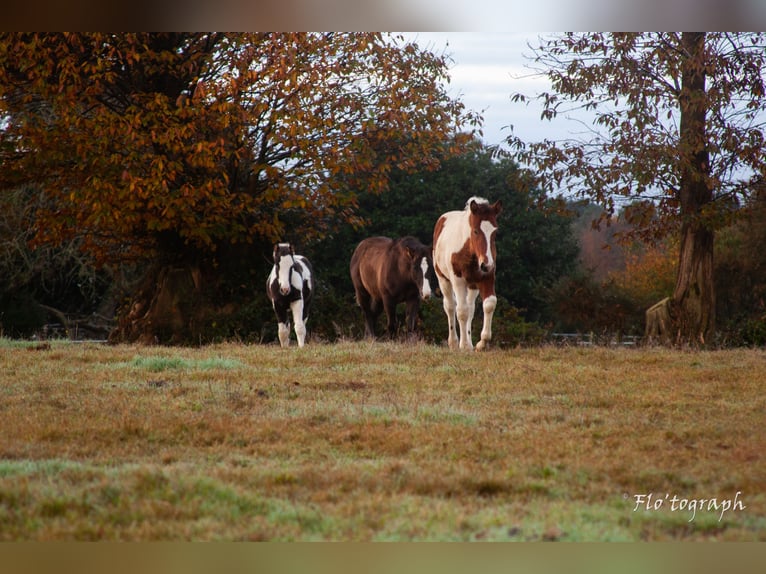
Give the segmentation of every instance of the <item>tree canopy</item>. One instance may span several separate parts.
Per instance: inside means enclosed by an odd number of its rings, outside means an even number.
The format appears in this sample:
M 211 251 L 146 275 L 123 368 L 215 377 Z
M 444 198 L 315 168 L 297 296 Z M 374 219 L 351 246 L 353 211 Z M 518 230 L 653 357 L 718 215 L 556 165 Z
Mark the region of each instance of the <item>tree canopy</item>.
M 391 170 L 434 169 L 449 147 L 458 150 L 480 124 L 480 117 L 446 94 L 447 60 L 397 36 L 369 33 L 40 33 L 0 33 L 0 191 L 26 186 L 44 195 L 30 218 L 35 245 L 57 245 L 77 239 L 76 244 L 103 266 L 132 261 L 154 263 L 140 292 L 121 311 L 121 338 L 159 340 L 158 325 L 166 323 L 174 341 L 198 337 L 185 331 L 204 322 L 198 315 L 205 302 L 203 289 L 220 294 L 221 266 L 260 258 L 262 246 L 299 233 L 303 242 L 316 241 L 335 225 L 358 222 L 356 188 L 377 194 L 386 188 Z M 161 266 L 186 267 L 187 273 Z
M 634 206 L 625 215 L 645 228 L 660 224 L 677 223 L 682 171 L 691 160 L 689 151 L 681 147 L 681 101 L 691 96 L 690 87 L 682 84 L 684 65 L 692 56 L 679 33 L 573 33 L 542 40 L 533 50 L 532 69 L 549 77 L 551 90 L 533 96 L 542 106 L 542 119 L 583 118 L 580 109 L 593 114 L 593 123 L 581 123 L 581 130 L 565 141 L 524 142 L 512 135 L 509 139 L 519 160 L 538 169 L 546 188 L 562 190 L 600 202 L 612 213 L 620 202 Z M 764 173 L 764 130 L 766 126 L 766 83 L 766 33 L 704 33 L 703 46 L 694 65 L 706 74 L 704 90 L 693 95 L 705 112 L 704 141 L 709 157 L 705 185 L 714 192 L 714 203 L 704 212 L 706 217 L 728 213 L 735 199 L 750 195 Z M 513 94 L 514 101 L 531 101 L 527 94 Z M 654 218 L 654 214 L 672 216 L 666 219 Z
M 73 234 L 86 238 L 85 246 L 104 261 L 156 252 L 175 255 L 186 247 L 213 251 L 220 242 L 246 242 L 256 238 L 276 241 L 285 231 L 285 219 L 304 224 L 306 233 L 320 235 L 331 221 L 353 219 L 353 199 L 335 185 L 340 178 L 381 191 L 391 167 L 435 166 L 434 150 L 457 131 L 475 126 L 479 120 L 446 95 L 443 85 L 447 78 L 445 59 L 399 39 L 377 34 L 3 34 L 0 38 L 0 112 L 2 116 L 0 189 L 33 182 L 51 198 L 50 209 L 38 212 L 36 240 L 55 242 Z

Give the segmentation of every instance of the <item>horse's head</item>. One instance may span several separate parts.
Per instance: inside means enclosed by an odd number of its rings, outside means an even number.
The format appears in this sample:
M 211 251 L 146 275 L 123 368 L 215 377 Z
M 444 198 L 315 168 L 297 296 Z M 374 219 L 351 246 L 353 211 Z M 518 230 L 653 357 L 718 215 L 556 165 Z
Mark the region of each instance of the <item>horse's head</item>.
M 438 294 L 438 285 L 433 263 L 431 248 L 422 244 L 413 238 L 406 238 L 407 240 L 405 247 L 410 263 L 410 270 L 411 278 L 418 287 L 420 295 L 423 300 L 428 300 L 434 293 Z
M 472 198 L 468 200 L 470 233 L 470 246 L 472 254 L 477 258 L 479 267 L 482 273 L 491 273 L 495 268 L 496 251 L 495 244 L 495 236 L 497 228 L 497 215 L 502 211 L 502 204 L 499 200 L 492 204 L 482 198 Z
M 433 262 L 431 247 L 428 248 L 428 253 L 422 257 L 420 267 L 422 272 L 423 280 L 421 295 L 424 300 L 429 299 L 431 295 L 441 296 L 441 292 L 439 286 Z
M 291 289 L 291 272 L 295 264 L 294 255 L 294 249 L 290 243 L 279 243 L 274 246 L 273 258 L 275 269 L 280 291 L 283 295 L 287 295 Z

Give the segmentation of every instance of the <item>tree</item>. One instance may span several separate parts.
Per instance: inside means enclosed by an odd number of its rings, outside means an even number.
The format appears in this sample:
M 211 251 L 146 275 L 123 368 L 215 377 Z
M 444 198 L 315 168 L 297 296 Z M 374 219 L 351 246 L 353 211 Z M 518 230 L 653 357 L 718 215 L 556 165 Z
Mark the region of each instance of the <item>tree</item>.
M 204 292 L 216 292 L 223 259 L 260 260 L 265 245 L 296 233 L 309 243 L 340 222 L 354 221 L 355 196 L 344 192 L 349 182 L 378 192 L 385 188 L 390 170 L 437 165 L 436 151 L 458 131 L 478 125 L 479 119 L 445 94 L 446 60 L 403 40 L 378 34 L 22 34 L 0 34 L 0 190 L 33 183 L 47 195 L 51 209 L 37 213 L 34 242 L 52 245 L 76 236 L 101 265 L 130 260 L 155 261 L 144 284 L 121 314 L 121 338 L 151 340 L 198 338 Z
M 585 132 L 567 141 L 546 141 L 527 144 L 514 137 L 509 138 L 520 162 L 537 168 L 546 185 L 596 200 L 610 215 L 624 198 L 632 203 L 626 217 L 649 238 L 675 231 L 680 238 L 679 264 L 672 301 L 678 319 L 674 327 L 675 341 L 702 345 L 710 341 L 715 329 L 715 298 L 713 276 L 713 250 L 715 230 L 728 222 L 742 198 L 747 196 L 766 169 L 763 129 L 766 125 L 763 72 L 766 68 L 766 34 L 710 33 L 597 34 L 568 34 L 552 38 L 535 49 L 535 66 L 551 80 L 552 90 L 536 96 L 543 106 L 542 118 L 547 120 L 585 110 L 596 116 Z M 515 101 L 528 101 L 525 95 L 515 94 Z

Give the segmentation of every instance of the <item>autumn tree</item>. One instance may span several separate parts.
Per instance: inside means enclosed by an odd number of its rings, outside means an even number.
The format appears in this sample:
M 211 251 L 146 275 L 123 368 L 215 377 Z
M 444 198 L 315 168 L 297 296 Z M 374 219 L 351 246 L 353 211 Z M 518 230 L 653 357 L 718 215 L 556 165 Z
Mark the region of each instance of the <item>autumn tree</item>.
M 205 292 L 214 292 L 226 260 L 262 260 L 263 246 L 289 234 L 309 243 L 338 223 L 354 221 L 357 197 L 347 189 L 363 187 L 375 193 L 384 190 L 390 170 L 437 166 L 437 154 L 458 131 L 476 126 L 479 119 L 446 95 L 447 60 L 399 38 L 375 34 L 216 34 L 212 33 L 110 34 L 4 34 L 0 36 L 0 190 L 32 185 L 47 196 L 46 208 L 36 212 L 33 241 L 38 245 L 56 244 L 76 236 L 101 265 L 130 261 L 153 262 L 145 282 L 120 313 L 120 339 L 181 340 L 198 337 Z
M 676 343 L 704 344 L 710 341 L 715 329 L 715 297 L 713 275 L 713 248 L 716 229 L 728 222 L 742 198 L 748 196 L 766 169 L 763 129 L 766 125 L 764 83 L 766 35 L 761 33 L 593 33 L 560 35 L 541 42 L 534 50 L 534 69 L 547 76 L 553 88 L 535 97 L 543 105 L 542 118 L 572 117 L 582 122 L 583 115 L 596 118 L 568 140 L 527 143 L 511 136 L 519 161 L 537 169 L 547 186 L 598 201 L 610 216 L 624 201 L 632 206 L 624 212 L 630 223 L 641 229 L 646 236 L 677 232 L 680 246 L 676 281 L 671 300 L 677 319 L 672 330 Z M 515 101 L 529 100 L 517 93 Z

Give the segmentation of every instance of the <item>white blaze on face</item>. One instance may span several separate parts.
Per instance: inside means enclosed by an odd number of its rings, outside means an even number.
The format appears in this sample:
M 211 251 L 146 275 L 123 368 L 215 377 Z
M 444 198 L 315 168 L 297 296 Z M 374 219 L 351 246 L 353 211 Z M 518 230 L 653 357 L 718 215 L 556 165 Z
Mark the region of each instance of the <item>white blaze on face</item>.
M 278 269 L 278 279 L 280 290 L 283 294 L 289 293 L 291 286 L 292 255 L 282 255 L 279 260 Z
M 484 233 L 486 239 L 487 251 L 485 257 L 485 263 L 488 269 L 492 269 L 494 266 L 494 262 L 491 249 L 491 236 L 498 228 L 488 221 L 485 220 L 481 222 L 480 227 L 481 231 Z
M 421 295 L 423 299 L 428 299 L 432 294 L 432 288 L 428 279 L 427 275 L 428 267 L 428 263 L 427 258 L 423 257 L 421 261 L 421 268 L 423 276 L 423 282 L 422 286 Z

